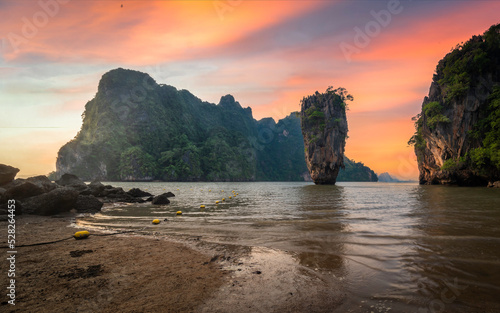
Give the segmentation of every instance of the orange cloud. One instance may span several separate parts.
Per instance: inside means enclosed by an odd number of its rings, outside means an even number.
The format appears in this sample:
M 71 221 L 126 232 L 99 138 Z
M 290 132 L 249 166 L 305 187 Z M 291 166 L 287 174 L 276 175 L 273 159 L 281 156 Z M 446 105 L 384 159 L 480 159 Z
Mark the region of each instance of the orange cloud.
M 14 61 L 24 55 L 41 55 L 53 61 L 74 61 L 81 60 L 99 62 L 111 62 L 122 64 L 144 65 L 173 60 L 183 60 L 194 56 L 203 57 L 204 50 L 230 42 L 243 37 L 250 32 L 269 26 L 322 5 L 321 1 L 303 1 L 288 5 L 281 2 L 268 2 L 242 1 L 240 5 L 230 6 L 230 10 L 221 11 L 216 8 L 217 3 L 231 3 L 227 1 L 128 1 L 121 7 L 119 2 L 111 1 L 73 1 L 60 6 L 59 13 L 49 19 L 44 27 L 35 27 L 36 35 L 28 38 L 22 35 L 26 24 L 33 24 L 33 14 L 44 11 L 33 2 L 18 3 L 10 8 L 10 17 L 0 22 L 0 30 L 5 33 L 13 33 L 24 38 L 19 45 L 15 44 L 19 51 L 10 46 L 4 56 L 8 61 Z M 11 41 L 7 38 L 7 45 Z

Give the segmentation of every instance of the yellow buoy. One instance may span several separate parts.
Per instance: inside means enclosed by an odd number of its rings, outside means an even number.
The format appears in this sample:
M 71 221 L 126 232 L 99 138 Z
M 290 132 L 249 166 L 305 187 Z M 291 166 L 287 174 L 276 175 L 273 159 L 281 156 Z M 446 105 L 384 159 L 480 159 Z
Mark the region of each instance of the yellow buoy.
M 211 189 L 209 189 L 209 192 L 211 192 Z
M 217 204 L 219 204 L 219 201 L 214 202 Z
M 232 199 L 232 196 L 229 196 L 229 199 Z
M 152 222 L 152 224 L 159 224 L 160 222 L 160 220 L 158 219 L 154 219 Z
M 182 215 L 182 211 L 177 211 L 176 214 L 178 215 Z
M 87 231 L 79 231 L 74 234 L 74 238 L 78 240 L 80 239 L 84 239 L 89 237 L 90 233 Z
M 200 205 L 200 208 L 205 208 L 205 205 Z
M 239 195 L 239 193 L 236 194 Z
M 225 201 L 225 198 L 222 198 L 222 201 Z

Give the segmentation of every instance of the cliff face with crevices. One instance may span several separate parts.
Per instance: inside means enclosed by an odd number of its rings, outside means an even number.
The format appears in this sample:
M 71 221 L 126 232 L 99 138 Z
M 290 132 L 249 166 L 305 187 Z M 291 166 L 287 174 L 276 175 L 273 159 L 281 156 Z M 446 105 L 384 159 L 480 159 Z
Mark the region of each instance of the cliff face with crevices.
M 321 94 L 318 92 L 310 96 L 304 98 L 301 102 L 301 120 L 302 132 L 304 139 L 306 163 L 313 181 L 317 184 L 335 184 L 340 169 L 344 167 L 344 152 L 348 128 L 346 114 L 346 100 L 352 100 L 352 96 L 346 94 L 345 89 L 341 88 L 333 90 L 330 86 L 325 93 Z
M 499 131 L 500 119 L 500 25 L 494 25 L 483 35 L 474 37 L 448 54 L 439 62 L 431 84 L 428 96 L 424 98 L 421 113 L 415 117 L 416 132 L 409 142 L 414 145 L 418 163 L 420 184 L 452 184 L 470 186 L 483 186 L 493 181 L 500 180 L 500 135 Z

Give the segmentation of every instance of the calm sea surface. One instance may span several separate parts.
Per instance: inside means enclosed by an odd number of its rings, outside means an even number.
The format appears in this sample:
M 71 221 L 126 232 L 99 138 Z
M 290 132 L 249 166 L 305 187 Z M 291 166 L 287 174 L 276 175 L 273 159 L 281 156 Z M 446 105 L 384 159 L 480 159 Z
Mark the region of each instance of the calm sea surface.
M 200 236 L 204 241 L 264 247 L 281 250 L 292 255 L 300 265 L 321 273 L 325 279 L 332 276 L 332 283 L 341 280 L 346 296 L 342 306 L 335 312 L 500 312 L 500 190 L 496 189 L 434 186 L 420 186 L 416 184 L 365 183 L 340 183 L 336 186 L 318 186 L 307 183 L 260 183 L 111 183 L 126 189 L 137 187 L 157 195 L 170 190 L 176 195 L 167 206 L 154 206 L 147 204 L 108 207 L 95 216 L 81 218 L 78 224 L 115 229 L 143 228 L 174 236 Z M 153 218 L 169 219 L 157 226 L 150 225 Z M 235 198 L 229 199 L 233 190 L 239 194 Z M 181 217 L 174 214 L 179 209 L 184 213 Z M 227 200 L 216 206 L 223 197 Z

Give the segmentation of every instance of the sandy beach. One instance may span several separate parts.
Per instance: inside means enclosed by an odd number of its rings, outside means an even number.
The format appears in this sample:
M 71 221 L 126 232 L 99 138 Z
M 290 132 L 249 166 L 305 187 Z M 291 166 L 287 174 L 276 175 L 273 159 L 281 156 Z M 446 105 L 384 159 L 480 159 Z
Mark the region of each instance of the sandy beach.
M 192 237 L 191 243 L 177 239 L 156 237 L 154 232 L 132 233 L 102 236 L 106 234 L 91 230 L 91 237 L 81 240 L 70 238 L 75 232 L 84 229 L 72 227 L 76 216 L 69 214 L 55 217 L 27 216 L 16 216 L 16 306 L 8 304 L 9 297 L 3 292 L 0 308 L 2 312 L 236 312 L 327 312 L 339 304 L 338 292 L 332 289 L 313 273 L 305 273 L 290 255 L 268 248 L 235 246 L 228 244 L 215 244 Z M 2 257 L 1 290 L 7 290 L 8 278 L 5 270 L 9 265 L 7 259 Z M 70 239 L 50 244 L 25 247 L 19 246 L 65 239 Z M 5 235 L 0 244 L 3 255 L 8 256 Z M 1 221 L 0 227 L 7 230 L 7 222 Z
M 192 250 L 181 244 L 158 239 L 128 235 L 94 236 L 81 240 L 72 239 L 52 244 L 17 248 L 16 261 L 16 306 L 8 304 L 6 294 L 7 273 L 2 270 L 2 297 L 1 312 L 193 312 L 224 283 L 227 275 L 220 269 L 216 262 L 210 262 L 211 257 Z M 34 216 L 21 216 L 16 218 L 16 242 L 18 246 L 67 238 L 80 229 L 68 227 L 74 217 L 70 215 L 58 218 Z M 2 269 L 7 268 L 8 264 L 6 258 L 2 256 Z M 1 222 L 1 229 L 7 229 L 7 222 Z M 6 243 L 5 235 L 0 246 L 5 247 Z M 7 249 L 2 248 L 2 253 L 5 257 Z

